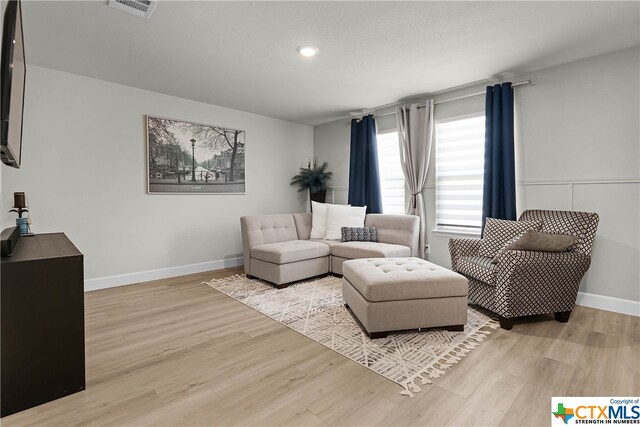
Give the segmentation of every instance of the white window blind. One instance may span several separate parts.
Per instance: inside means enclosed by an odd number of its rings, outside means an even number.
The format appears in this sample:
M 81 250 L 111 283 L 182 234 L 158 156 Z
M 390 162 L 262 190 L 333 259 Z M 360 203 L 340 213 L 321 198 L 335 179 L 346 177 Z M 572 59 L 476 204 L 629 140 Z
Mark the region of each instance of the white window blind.
M 441 229 L 475 229 L 480 230 L 482 222 L 482 206 L 483 184 L 485 118 L 485 115 L 481 114 L 456 118 L 440 121 L 436 125 L 436 226 Z
M 400 163 L 399 144 L 397 131 L 381 133 L 377 135 L 378 158 L 380 177 L 383 213 L 388 214 L 405 214 L 405 210 L 404 206 L 405 200 L 405 183 L 403 174 Z

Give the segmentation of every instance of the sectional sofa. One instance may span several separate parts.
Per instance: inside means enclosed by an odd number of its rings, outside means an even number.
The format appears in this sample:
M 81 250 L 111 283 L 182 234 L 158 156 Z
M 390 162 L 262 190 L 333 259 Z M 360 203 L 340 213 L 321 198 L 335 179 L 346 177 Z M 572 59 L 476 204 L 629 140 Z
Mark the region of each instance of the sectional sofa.
M 241 226 L 245 274 L 273 283 L 277 288 L 286 287 L 289 283 L 329 273 L 342 275 L 342 263 L 348 259 L 403 257 L 419 256 L 419 217 L 410 215 L 367 214 L 365 220 L 365 227 L 377 227 L 378 242 L 366 242 L 360 241 L 342 242 L 338 240 L 310 239 L 312 216 L 309 212 L 288 214 L 245 216 L 240 218 Z

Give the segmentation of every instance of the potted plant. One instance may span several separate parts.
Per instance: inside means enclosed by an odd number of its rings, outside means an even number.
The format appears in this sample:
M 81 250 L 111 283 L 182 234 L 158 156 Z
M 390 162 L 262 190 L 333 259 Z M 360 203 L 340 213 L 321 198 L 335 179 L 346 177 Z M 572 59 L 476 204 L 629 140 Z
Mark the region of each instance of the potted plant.
M 326 199 L 326 191 L 328 187 L 328 183 L 332 177 L 332 172 L 327 172 L 326 170 L 328 166 L 327 161 L 320 165 L 319 166 L 317 156 L 313 161 L 313 164 L 310 160 L 306 168 L 303 167 L 299 169 L 299 173 L 293 177 L 292 177 L 290 185 L 295 185 L 299 186 L 298 192 L 309 191 L 311 201 L 314 201 L 324 203 Z

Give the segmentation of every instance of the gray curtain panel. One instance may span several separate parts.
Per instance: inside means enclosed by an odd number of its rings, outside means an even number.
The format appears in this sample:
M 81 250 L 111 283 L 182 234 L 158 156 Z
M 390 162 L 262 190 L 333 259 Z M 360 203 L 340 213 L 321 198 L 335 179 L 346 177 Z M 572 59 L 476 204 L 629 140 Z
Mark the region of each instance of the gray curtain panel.
M 424 249 L 426 243 L 426 212 L 422 192 L 426 182 L 433 136 L 433 111 L 434 107 L 433 100 L 427 100 L 424 107 L 418 108 L 418 104 L 412 104 L 408 107 L 399 105 L 396 109 L 396 116 L 400 147 L 400 159 L 406 183 L 411 194 L 407 214 L 419 215 L 420 219 L 420 241 L 419 252 L 421 257 L 426 259 Z

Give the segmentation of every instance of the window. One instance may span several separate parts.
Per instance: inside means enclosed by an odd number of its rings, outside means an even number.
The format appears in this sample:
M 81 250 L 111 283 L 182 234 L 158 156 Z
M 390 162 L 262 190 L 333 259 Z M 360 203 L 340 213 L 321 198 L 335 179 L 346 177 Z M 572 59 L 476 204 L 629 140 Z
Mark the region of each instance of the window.
M 395 131 L 377 134 L 377 140 L 378 156 L 383 213 L 388 214 L 405 214 L 405 182 L 403 173 L 401 168 L 400 159 L 398 133 Z
M 479 234 L 482 223 L 482 205 L 483 183 L 484 151 L 485 117 L 483 113 L 443 120 L 436 123 L 436 230 L 445 231 Z

